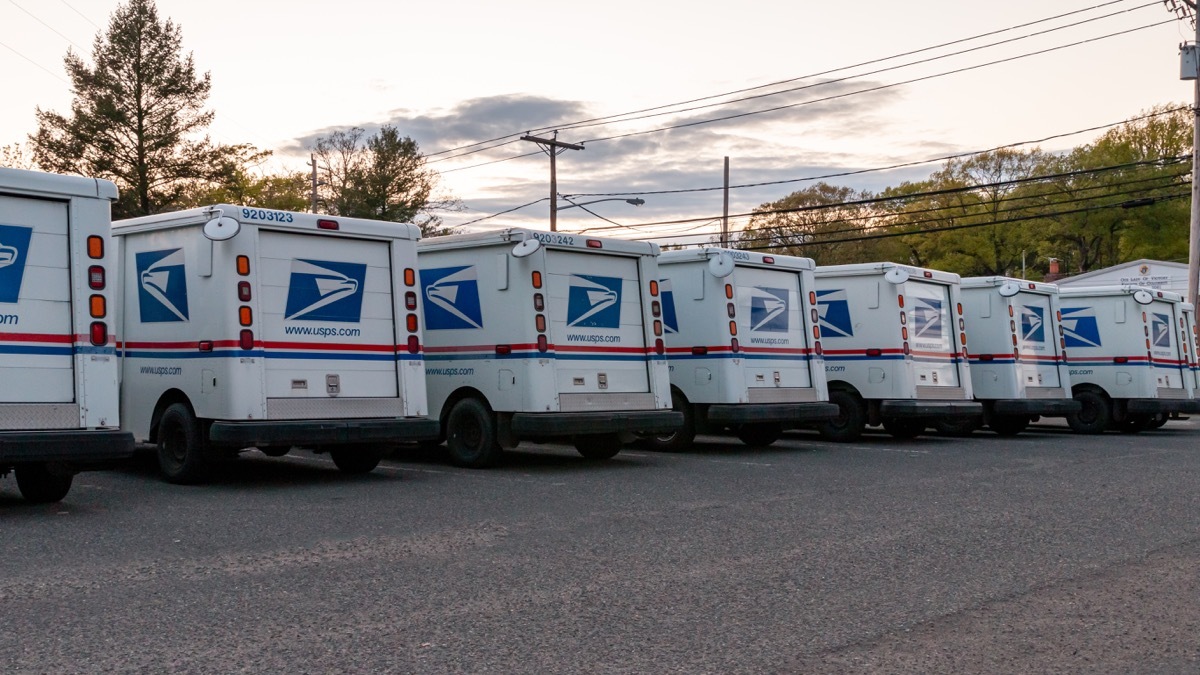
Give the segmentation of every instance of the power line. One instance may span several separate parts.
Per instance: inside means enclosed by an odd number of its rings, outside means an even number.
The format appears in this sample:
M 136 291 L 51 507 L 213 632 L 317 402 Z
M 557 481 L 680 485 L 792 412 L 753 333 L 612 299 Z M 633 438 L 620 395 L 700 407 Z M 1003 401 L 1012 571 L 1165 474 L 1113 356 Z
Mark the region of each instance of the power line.
M 0 46 L 4 47 L 18 56 L 35 66 L 61 82 L 70 86 L 70 83 L 50 70 L 40 64 L 7 44 L 0 42 Z
M 23 7 L 19 5 L 13 0 L 9 0 L 10 4 L 17 8 L 60 37 L 66 40 L 77 48 L 82 52 L 86 51 L 85 49 L 38 17 Z
M 1016 30 L 1121 3 L 1127 0 L 1112 0 L 1097 5 L 968 37 L 837 68 L 787 79 L 669 104 L 665 104 L 643 109 L 528 130 L 524 133 L 530 133 L 556 129 L 562 130 L 596 122 L 615 121 L 619 118 L 666 109 L 782 85 L 875 64 L 969 42 L 983 38 Z M 433 157 L 517 137 L 520 132 L 519 132 L 431 153 L 425 157 Z M 1158 3 L 1153 2 L 1123 11 L 1130 11 Z M 463 153 L 460 157 L 471 153 Z
M 60 0 L 62 3 L 81 17 L 96 28 L 101 30 L 101 27 L 73 6 L 64 0 Z
M 549 197 L 544 197 L 525 204 L 486 216 L 462 223 L 455 226 L 458 227 L 469 225 L 519 210 L 543 201 L 548 201 Z

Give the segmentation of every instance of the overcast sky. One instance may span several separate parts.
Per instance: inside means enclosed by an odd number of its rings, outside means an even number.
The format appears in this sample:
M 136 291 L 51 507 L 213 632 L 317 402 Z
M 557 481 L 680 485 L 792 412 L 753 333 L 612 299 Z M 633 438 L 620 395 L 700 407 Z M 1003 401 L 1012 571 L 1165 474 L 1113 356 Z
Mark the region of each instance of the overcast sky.
M 466 211 L 444 215 L 448 224 L 470 221 L 549 196 L 549 159 L 533 145 L 514 138 L 528 131 L 586 146 L 558 157 L 559 193 L 589 195 L 714 188 L 706 191 L 643 195 L 643 207 L 612 200 L 587 207 L 621 225 L 721 216 L 723 157 L 730 157 L 732 185 L 792 180 L 897 165 L 1058 135 L 1119 122 L 1155 105 L 1191 101 L 1192 87 L 1179 79 L 1178 44 L 1194 36 L 1190 23 L 1175 21 L 1162 3 L 1144 0 L 1010 0 L 1004 4 L 937 0 L 834 2 L 764 0 L 724 3 L 673 0 L 567 3 L 542 0 L 408 2 L 279 0 L 158 0 L 159 12 L 178 23 L 199 70 L 211 73 L 215 141 L 251 143 L 275 152 L 274 168 L 304 169 L 313 139 L 336 129 L 391 123 L 416 140 L 442 175 L 441 190 L 463 201 Z M 7 85 L 0 109 L 0 145 L 22 141 L 35 127 L 35 107 L 67 113 L 71 98 L 61 60 L 69 47 L 90 57 L 92 40 L 119 3 L 114 0 L 0 0 L 0 70 Z M 836 184 L 871 190 L 922 178 L 938 167 L 934 164 L 829 179 Z M 730 212 L 737 214 L 811 184 L 798 182 L 732 190 Z M 716 223 L 704 221 L 685 225 L 598 230 L 621 237 L 716 232 Z M 547 226 L 548 200 L 480 224 Z M 559 230 L 611 227 L 582 209 L 560 212 Z M 501 137 L 510 143 L 458 158 L 440 152 Z M 1090 141 L 1099 131 L 1047 140 L 1042 149 L 1058 150 Z M 646 110 L 634 119 L 570 128 L 572 123 Z

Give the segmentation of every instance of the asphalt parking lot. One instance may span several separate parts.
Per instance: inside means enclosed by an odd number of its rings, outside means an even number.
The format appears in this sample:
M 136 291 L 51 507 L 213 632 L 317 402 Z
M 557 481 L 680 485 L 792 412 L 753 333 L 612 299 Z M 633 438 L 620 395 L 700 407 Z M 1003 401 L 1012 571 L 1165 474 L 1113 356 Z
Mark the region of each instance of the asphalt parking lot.
M 213 483 L 195 488 L 165 485 L 145 463 L 80 475 L 64 503 L 25 506 L 10 478 L 0 482 L 0 660 L 6 672 L 713 672 L 1196 672 L 1200 667 L 1200 423 L 1194 420 L 1135 435 L 1077 436 L 1061 425 L 1040 426 L 1009 440 L 981 432 L 969 439 L 927 437 L 905 442 L 874 434 L 851 446 L 822 443 L 814 434 L 794 433 L 767 449 L 749 450 L 733 439 L 703 437 L 694 451 L 673 455 L 631 448 L 609 462 L 587 462 L 566 446 L 523 446 L 498 469 L 475 471 L 453 468 L 436 455 L 403 448 L 369 476 L 342 476 L 326 458 L 300 452 L 279 460 L 248 452 Z

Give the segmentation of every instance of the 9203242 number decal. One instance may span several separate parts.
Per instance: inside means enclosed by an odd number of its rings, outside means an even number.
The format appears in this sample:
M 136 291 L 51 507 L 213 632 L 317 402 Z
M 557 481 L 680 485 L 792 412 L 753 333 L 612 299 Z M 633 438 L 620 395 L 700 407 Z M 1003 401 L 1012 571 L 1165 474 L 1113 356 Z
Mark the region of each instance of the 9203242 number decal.
M 548 233 L 534 232 L 533 237 L 545 244 L 551 244 L 575 246 L 575 238 L 571 236 L 563 235 L 555 233 Z
M 249 220 L 258 220 L 270 222 L 285 222 L 290 223 L 294 221 L 293 214 L 285 212 L 258 209 L 242 208 L 242 218 Z

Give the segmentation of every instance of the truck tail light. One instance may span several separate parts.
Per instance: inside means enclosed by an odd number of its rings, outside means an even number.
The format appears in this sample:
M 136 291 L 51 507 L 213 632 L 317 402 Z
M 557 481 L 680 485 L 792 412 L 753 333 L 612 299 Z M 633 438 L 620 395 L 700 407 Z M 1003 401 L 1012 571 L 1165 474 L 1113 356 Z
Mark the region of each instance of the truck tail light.
M 104 318 L 106 315 L 106 301 L 104 295 L 93 295 L 89 297 L 89 310 L 91 318 Z
M 651 304 L 651 313 L 653 317 L 661 317 L 661 305 L 658 300 L 654 300 Z
M 337 221 L 330 219 L 318 219 L 317 224 L 318 229 L 331 230 L 339 230 L 339 224 Z
M 420 353 L 420 342 L 417 336 L 413 335 L 410 335 L 407 340 L 407 349 L 410 354 L 416 354 Z
M 925 270 L 923 273 L 924 278 L 933 278 L 933 274 L 932 271 Z
M 728 318 L 732 319 L 736 317 L 736 309 L 734 303 L 727 303 L 727 314 Z
M 865 351 L 866 356 L 871 357 L 878 357 L 882 355 L 882 350 L 879 348 L 870 348 Z
M 906 326 L 902 326 L 901 333 L 902 340 L 907 340 L 908 338 L 908 333 L 907 328 Z
M 817 305 L 817 300 L 816 296 L 815 291 L 809 291 L 809 305 Z
M 548 351 L 548 340 L 546 335 L 542 334 L 537 337 L 537 347 L 538 351 L 544 353 Z
M 408 314 L 406 317 L 406 326 L 407 330 L 411 333 L 417 332 L 418 328 L 418 317 L 414 314 Z
M 104 241 L 103 237 L 96 235 L 91 235 L 87 237 L 87 252 L 90 259 L 101 259 L 104 255 Z
M 903 345 L 903 353 L 906 357 L 907 356 L 911 354 L 911 351 L 910 346 L 908 342 L 904 342 Z
M 659 338 L 655 340 L 655 350 L 656 354 L 661 355 L 665 355 L 665 344 L 663 339 Z
M 734 296 L 732 284 L 725 284 L 725 294 L 727 299 L 733 299 Z
M 1012 336 L 1011 334 L 1011 340 L 1014 347 L 1016 347 L 1018 343 L 1017 337 L 1014 333 Z
M 649 284 L 650 294 L 653 297 L 657 297 L 659 294 L 659 282 L 656 280 L 651 280 Z
M 205 353 L 209 353 L 213 352 L 214 348 L 214 342 L 211 340 L 202 340 L 198 341 L 197 348 L 199 352 Z
M 545 306 L 544 303 L 544 296 L 540 293 L 534 293 L 534 303 L 535 311 L 541 312 L 544 311 Z
M 965 333 L 966 332 L 961 332 L 960 335 L 960 345 L 965 346 L 967 342 L 967 337 Z
M 543 282 L 542 275 L 540 271 L 533 271 L 531 275 L 532 284 L 535 289 L 539 289 L 542 288 Z
M 904 296 L 902 294 L 898 294 L 897 297 L 898 305 L 900 308 L 904 308 L 905 306 Z
M 238 314 L 239 320 L 239 324 L 246 327 L 251 326 L 253 322 L 252 319 L 252 311 L 250 307 L 246 306 L 240 306 Z
M 823 356 L 823 348 L 820 342 L 816 341 L 814 344 L 814 350 L 817 356 Z
M 544 314 L 537 314 L 535 317 L 535 327 L 538 333 L 543 333 L 546 331 L 546 320 Z
M 819 321 L 819 315 L 818 311 L 815 307 L 811 309 L 811 317 L 812 323 L 817 324 Z
M 586 239 L 586 247 L 591 248 L 599 249 L 603 248 L 603 244 L 601 240 L 595 239 Z
M 245 255 L 237 255 L 235 261 L 237 274 L 241 276 L 248 276 L 250 273 L 250 266 L 249 257 Z
M 654 335 L 658 336 L 662 336 L 662 322 L 659 320 L 654 320 L 653 327 Z
M 1128 357 L 1118 356 L 1113 358 L 1113 362 L 1117 364 L 1124 364 L 1128 363 Z
M 957 314 L 961 316 L 963 313 L 963 308 L 962 303 L 958 303 L 956 304 Z
M 511 345 L 503 344 L 505 345 L 496 345 L 494 350 L 496 355 L 504 356 L 511 355 L 512 351 Z
M 108 331 L 106 323 L 98 321 L 90 323 L 89 335 L 92 346 L 103 346 L 107 344 L 108 340 Z
M 250 283 L 246 281 L 239 281 L 237 287 L 237 293 L 239 301 L 244 302 L 249 302 L 252 298 L 252 293 Z
M 254 335 L 252 330 L 244 329 L 239 332 L 239 345 L 242 350 L 251 350 L 254 346 Z
M 93 265 L 88 268 L 88 284 L 90 289 L 95 290 L 103 290 L 106 285 L 106 277 L 104 267 L 99 265 Z
M 405 308 L 409 311 L 415 311 L 417 307 L 417 298 L 415 292 L 409 291 L 405 295 Z
M 736 321 L 729 321 L 729 332 L 731 336 L 737 336 L 737 326 Z
M 737 338 L 733 338 L 730 343 L 731 351 L 736 354 L 740 352 L 740 346 L 739 342 Z
M 403 277 L 405 285 L 409 287 L 415 286 L 416 282 L 416 271 L 412 268 L 405 268 L 403 273 Z
M 701 355 L 708 355 L 708 348 L 705 346 L 694 346 L 691 351 L 692 355 L 700 356 Z

